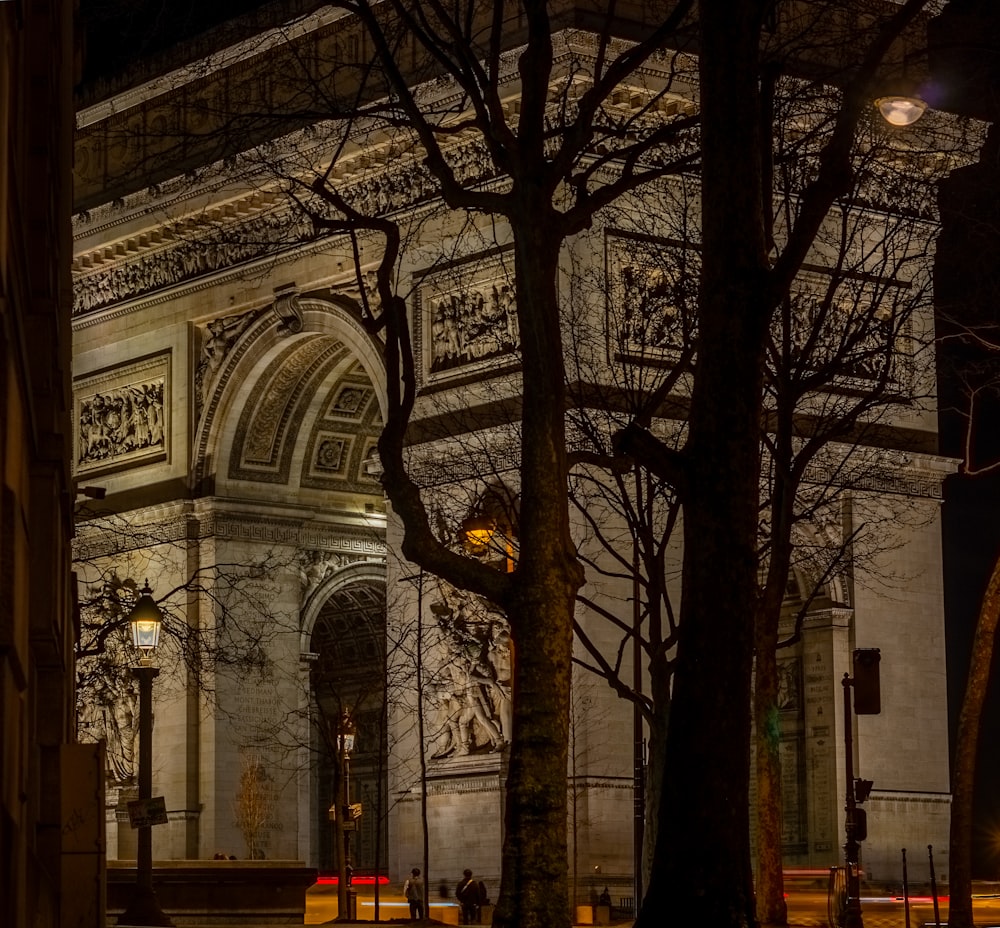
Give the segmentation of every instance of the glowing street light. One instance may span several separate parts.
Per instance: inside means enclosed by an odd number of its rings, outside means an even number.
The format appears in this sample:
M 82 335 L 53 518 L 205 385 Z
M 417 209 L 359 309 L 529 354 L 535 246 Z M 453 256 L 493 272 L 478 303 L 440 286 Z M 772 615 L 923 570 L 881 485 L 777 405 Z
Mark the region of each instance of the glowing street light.
M 152 682 L 159 672 L 152 664 L 152 656 L 158 644 L 163 615 L 154 600 L 147 580 L 139 598 L 129 616 L 133 643 L 140 653 L 140 665 L 131 669 L 139 683 L 139 749 L 138 802 L 146 805 L 152 797 Z M 117 922 L 122 926 L 173 926 L 172 921 L 160 908 L 152 882 L 152 867 L 151 822 L 144 820 L 138 825 L 136 890 L 131 901 Z M 148 820 L 148 814 L 144 811 L 143 818 Z
M 909 126 L 917 122 L 923 115 L 927 108 L 927 103 L 919 97 L 911 94 L 895 94 L 877 98 L 874 102 L 876 107 L 883 118 L 892 126 L 901 127 Z

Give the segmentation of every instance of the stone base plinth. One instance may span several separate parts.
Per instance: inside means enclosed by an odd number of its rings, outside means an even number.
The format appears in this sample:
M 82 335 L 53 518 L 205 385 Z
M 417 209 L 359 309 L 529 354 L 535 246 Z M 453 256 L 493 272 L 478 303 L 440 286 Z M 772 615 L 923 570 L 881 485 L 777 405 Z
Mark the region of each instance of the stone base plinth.
M 206 861 L 158 861 L 154 863 L 153 884 L 159 906 L 177 926 L 192 925 L 259 925 L 304 924 L 306 891 L 315 882 L 317 872 L 300 861 Z M 133 861 L 109 861 L 107 870 L 108 922 L 113 925 L 132 899 L 136 882 L 136 869 Z

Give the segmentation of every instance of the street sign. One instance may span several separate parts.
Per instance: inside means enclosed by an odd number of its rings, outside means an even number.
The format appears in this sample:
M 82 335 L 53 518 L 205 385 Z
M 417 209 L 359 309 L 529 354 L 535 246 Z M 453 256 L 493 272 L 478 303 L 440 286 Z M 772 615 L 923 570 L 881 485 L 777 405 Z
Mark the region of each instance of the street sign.
M 130 801 L 127 803 L 127 807 L 130 824 L 133 829 L 168 823 L 164 797 L 160 796 L 147 799 Z

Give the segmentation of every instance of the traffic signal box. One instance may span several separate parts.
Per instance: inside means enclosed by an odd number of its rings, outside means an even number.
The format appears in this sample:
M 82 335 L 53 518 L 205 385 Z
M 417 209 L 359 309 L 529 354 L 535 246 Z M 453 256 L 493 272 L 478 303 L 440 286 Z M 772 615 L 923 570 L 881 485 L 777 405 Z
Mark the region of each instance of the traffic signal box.
M 853 654 L 853 668 L 854 710 L 857 715 L 880 714 L 881 709 L 880 694 L 880 676 L 879 672 L 880 650 L 876 648 L 854 649 Z

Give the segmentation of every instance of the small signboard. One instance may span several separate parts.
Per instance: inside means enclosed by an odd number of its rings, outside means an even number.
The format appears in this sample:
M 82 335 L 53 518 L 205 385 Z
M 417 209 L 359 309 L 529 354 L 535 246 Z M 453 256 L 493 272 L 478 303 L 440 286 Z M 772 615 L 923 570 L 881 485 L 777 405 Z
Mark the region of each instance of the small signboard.
M 160 796 L 147 799 L 128 801 L 127 807 L 130 824 L 133 829 L 168 823 L 164 797 Z

